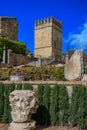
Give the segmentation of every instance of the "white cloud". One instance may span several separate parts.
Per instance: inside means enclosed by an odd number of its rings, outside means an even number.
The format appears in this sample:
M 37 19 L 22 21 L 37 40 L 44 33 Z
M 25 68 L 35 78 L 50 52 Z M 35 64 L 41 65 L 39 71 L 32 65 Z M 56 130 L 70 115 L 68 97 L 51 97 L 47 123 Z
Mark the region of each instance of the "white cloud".
M 76 34 L 72 33 L 74 34 L 70 34 L 68 38 L 65 42 L 71 43 L 70 44 L 70 45 L 75 47 L 76 49 L 80 48 L 78 49 L 87 49 L 87 19 L 86 21 L 81 28 L 80 32 Z

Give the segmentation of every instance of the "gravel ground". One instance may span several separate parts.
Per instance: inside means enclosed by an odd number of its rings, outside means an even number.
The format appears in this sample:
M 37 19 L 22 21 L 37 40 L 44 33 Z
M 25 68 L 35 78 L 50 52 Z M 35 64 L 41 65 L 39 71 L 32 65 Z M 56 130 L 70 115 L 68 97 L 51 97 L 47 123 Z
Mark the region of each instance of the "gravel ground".
M 71 128 L 66 126 L 62 127 L 55 126 L 47 127 L 41 126 L 37 126 L 36 130 L 80 130 L 76 127 Z M 8 130 L 9 124 L 0 124 L 0 130 Z

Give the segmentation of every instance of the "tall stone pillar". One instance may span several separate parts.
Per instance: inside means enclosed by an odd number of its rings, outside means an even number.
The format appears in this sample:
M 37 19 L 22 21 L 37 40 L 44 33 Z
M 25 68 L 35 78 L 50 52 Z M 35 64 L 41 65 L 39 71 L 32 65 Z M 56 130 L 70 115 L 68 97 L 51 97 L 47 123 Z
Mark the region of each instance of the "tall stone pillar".
M 9 48 L 7 52 L 8 57 L 7 62 L 9 64 L 11 60 L 10 61 L 10 56 L 12 52 L 11 48 L 10 50 Z
M 1 62 L 5 64 L 6 62 L 6 46 L 4 44 L 3 49 L 3 62 Z
M 38 67 L 41 67 L 42 65 L 42 60 L 40 56 L 38 59 Z
M 37 97 L 36 97 L 34 92 L 30 90 L 16 90 L 12 92 L 12 94 L 11 92 L 9 97 L 10 101 L 10 105 L 12 109 L 11 115 L 12 117 L 13 122 L 11 122 L 10 127 L 9 126 L 8 130 L 35 130 L 36 126 L 35 124 L 36 122 L 32 120 L 31 119 L 32 114 L 36 113 L 38 106 L 38 102 Z

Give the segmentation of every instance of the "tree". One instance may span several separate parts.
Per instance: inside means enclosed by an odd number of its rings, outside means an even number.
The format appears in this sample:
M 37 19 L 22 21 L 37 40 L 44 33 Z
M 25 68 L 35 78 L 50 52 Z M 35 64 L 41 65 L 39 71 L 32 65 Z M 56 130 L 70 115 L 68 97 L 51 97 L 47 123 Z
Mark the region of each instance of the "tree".
M 59 90 L 59 86 L 58 85 L 54 85 L 51 91 L 50 105 L 50 117 L 51 125 L 55 125 L 58 124 L 58 106 L 59 102 L 58 104 L 59 98 L 58 100 Z
M 66 89 L 66 86 L 64 85 L 60 85 L 59 88 L 59 113 L 58 111 L 59 124 L 62 126 L 68 124 L 68 120 L 69 112 L 68 114 L 69 106 L 69 100 L 68 93 Z
M 43 117 L 44 123 L 45 125 L 49 125 L 50 121 L 50 116 L 49 112 L 50 104 L 50 87 L 47 83 L 45 86 L 44 84 L 43 97 L 43 107 L 44 105 L 43 113 Z M 45 113 L 45 114 L 44 115 L 44 113 Z

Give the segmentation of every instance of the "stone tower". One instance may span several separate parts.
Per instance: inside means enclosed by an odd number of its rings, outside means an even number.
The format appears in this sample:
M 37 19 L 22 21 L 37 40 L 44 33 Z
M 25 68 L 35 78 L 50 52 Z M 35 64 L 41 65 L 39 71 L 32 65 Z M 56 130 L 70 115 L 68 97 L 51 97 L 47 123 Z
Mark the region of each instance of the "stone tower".
M 55 58 L 56 60 L 61 59 L 62 53 L 62 23 L 56 20 L 52 17 L 48 18 L 47 18 L 43 20 L 36 21 L 35 24 L 35 51 L 34 53 L 35 57 L 50 58 L 56 57 Z
M 16 18 L 10 17 L 0 17 L 0 37 L 5 37 L 12 40 L 18 40 L 18 23 Z

